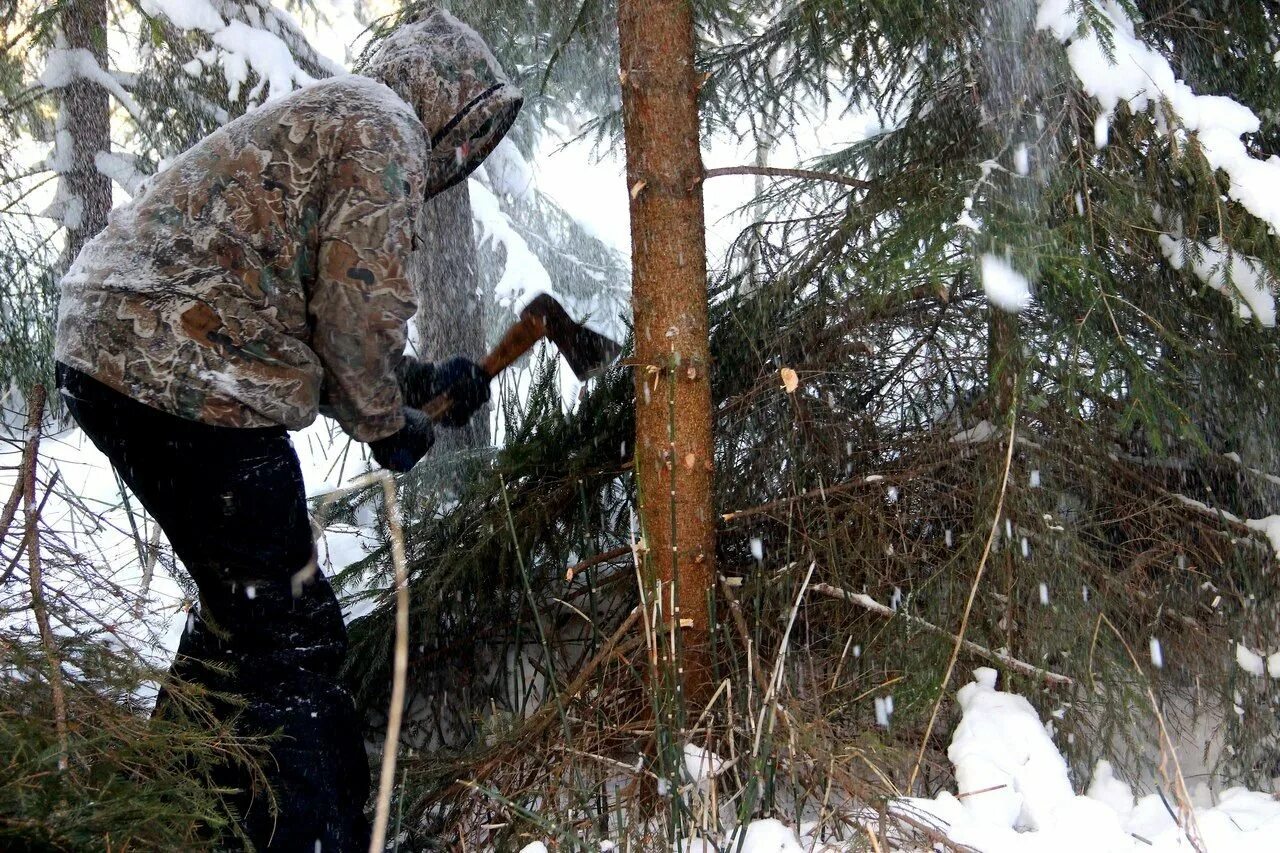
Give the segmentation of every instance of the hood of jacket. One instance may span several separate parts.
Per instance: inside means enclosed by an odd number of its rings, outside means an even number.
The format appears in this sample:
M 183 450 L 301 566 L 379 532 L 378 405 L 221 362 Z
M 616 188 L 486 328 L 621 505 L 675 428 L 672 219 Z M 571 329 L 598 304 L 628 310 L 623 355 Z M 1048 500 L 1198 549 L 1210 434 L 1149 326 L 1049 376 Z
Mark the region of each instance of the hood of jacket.
M 487 45 L 474 30 L 444 10 L 434 10 L 398 28 L 388 36 L 370 60 L 365 73 L 388 86 L 413 108 L 432 142 L 424 190 L 428 198 L 462 181 L 482 162 L 509 130 L 524 99 L 520 90 L 511 83 Z

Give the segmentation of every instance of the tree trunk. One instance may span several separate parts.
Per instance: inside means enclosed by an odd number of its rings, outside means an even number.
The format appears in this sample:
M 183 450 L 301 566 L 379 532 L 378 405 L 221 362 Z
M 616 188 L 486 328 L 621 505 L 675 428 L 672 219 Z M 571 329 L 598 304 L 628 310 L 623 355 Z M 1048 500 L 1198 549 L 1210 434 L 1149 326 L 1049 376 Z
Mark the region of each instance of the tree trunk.
M 695 703 L 707 699 L 710 684 L 708 660 L 709 610 L 715 574 L 714 561 L 713 460 L 704 221 L 697 99 L 699 82 L 694 63 L 693 9 L 689 0 L 621 0 L 618 10 L 623 111 L 632 236 L 633 302 L 636 343 L 636 434 L 635 457 L 640 520 L 647 548 L 644 563 L 650 593 L 659 592 L 665 624 L 683 647 L 673 650 L 682 675 L 675 683 Z
M 65 195 L 71 200 L 69 211 L 79 210 L 79 215 L 63 216 L 68 231 L 63 267 L 68 266 L 87 242 L 105 227 L 112 202 L 111 182 L 95 165 L 96 153 L 110 151 L 110 106 L 108 92 L 98 83 L 78 78 L 62 91 L 59 119 L 60 126 L 67 131 L 72 149 L 72 157 L 61 178 Z M 102 69 L 108 68 L 106 33 L 108 8 L 105 0 L 71 0 L 61 11 L 61 28 L 69 49 L 88 49 Z
M 420 249 L 411 256 L 410 269 L 420 306 L 416 320 L 419 340 L 419 358 L 430 361 L 442 361 L 454 355 L 463 354 L 477 360 L 483 355 L 485 346 L 484 303 L 478 291 L 479 278 L 468 187 L 465 181 L 425 202 L 415 226 Z M 486 405 L 465 428 L 438 430 L 435 453 L 486 446 L 489 440 L 488 409 Z
M 1018 316 L 999 309 L 989 304 L 987 362 L 988 386 L 988 417 L 995 425 L 1002 426 L 1014 401 L 1020 361 L 1020 343 L 1018 335 Z

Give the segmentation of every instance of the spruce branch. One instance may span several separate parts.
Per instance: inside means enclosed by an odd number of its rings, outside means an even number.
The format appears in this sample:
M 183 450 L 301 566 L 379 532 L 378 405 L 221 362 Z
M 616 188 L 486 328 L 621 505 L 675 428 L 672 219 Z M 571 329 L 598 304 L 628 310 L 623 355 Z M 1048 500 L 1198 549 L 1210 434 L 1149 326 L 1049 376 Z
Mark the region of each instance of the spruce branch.
M 748 165 L 743 166 L 719 167 L 704 170 L 703 179 L 729 175 L 756 175 L 770 177 L 786 177 L 829 182 L 865 190 L 873 188 L 875 183 L 833 173 L 814 170 Z
M 63 771 L 67 770 L 69 753 L 66 697 L 62 679 L 61 660 L 57 651 L 43 591 L 43 575 L 40 561 L 38 528 L 40 513 L 35 500 L 36 479 L 35 474 L 46 393 L 43 385 L 36 384 L 32 389 L 27 402 L 29 407 L 27 426 L 28 442 L 24 452 L 22 479 L 24 486 L 24 504 L 26 528 L 26 545 L 29 557 L 29 580 L 33 612 L 38 626 L 42 644 L 49 668 L 49 676 L 58 742 L 58 768 Z
M 901 619 L 930 633 L 950 639 L 972 653 L 1000 665 L 1044 681 L 1055 686 L 1074 686 L 1074 679 L 1033 665 L 998 651 L 994 651 L 948 631 L 916 616 L 892 609 L 876 601 L 868 595 L 853 593 L 825 582 L 811 585 L 813 591 L 829 597 L 843 600 L 891 619 Z

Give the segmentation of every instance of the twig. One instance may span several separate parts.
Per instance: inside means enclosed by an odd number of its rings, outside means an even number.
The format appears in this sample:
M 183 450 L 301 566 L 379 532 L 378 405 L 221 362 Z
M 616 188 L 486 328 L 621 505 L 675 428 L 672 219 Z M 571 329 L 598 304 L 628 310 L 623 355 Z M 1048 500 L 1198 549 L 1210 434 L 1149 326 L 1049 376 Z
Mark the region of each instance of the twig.
M 0 514 L 0 544 L 7 536 L 23 493 L 24 487 L 24 478 L 20 472 L 14 483 L 12 492 Z
M 390 812 L 390 805 L 405 698 L 408 659 L 409 595 L 403 534 L 394 478 L 383 470 L 380 474 L 384 494 L 386 514 L 391 540 L 391 548 L 396 588 L 396 627 L 393 666 L 393 680 L 376 809 L 369 849 L 369 853 L 381 853 L 385 848 L 386 830 Z
M 0 574 L 0 587 L 8 583 L 23 554 L 27 549 L 34 531 L 26 529 L 24 524 L 24 532 L 12 558 Z M 54 489 L 60 476 L 60 471 L 55 471 L 50 478 L 46 491 L 36 508 L 35 515 L 41 518 L 45 505 L 54 493 Z M 17 482 L 25 488 L 25 477 L 20 475 Z
M 577 675 L 560 693 L 563 702 L 568 702 L 581 691 L 598 668 L 617 653 L 625 637 L 645 612 L 637 605 L 619 625 L 597 654 L 583 666 Z M 559 710 L 549 704 L 543 704 L 514 733 L 520 747 L 524 748 L 540 737 L 546 729 L 559 715 Z M 465 762 L 465 766 L 475 778 L 483 775 L 487 767 L 495 763 L 492 758 L 478 768 L 472 761 Z M 454 786 L 474 787 L 476 783 L 458 779 Z M 444 796 L 456 787 L 438 790 L 433 796 Z M 463 762 L 459 760 L 458 765 L 461 773 Z M 501 763 L 506 758 L 498 758 L 496 762 Z
M 146 601 L 154 576 L 154 570 L 159 554 L 160 526 L 153 519 L 152 524 L 152 530 L 148 539 L 148 545 L 143 564 L 143 573 L 137 598 L 134 608 L 134 615 L 140 618 L 144 610 Z
M 566 569 L 565 580 L 570 582 L 579 573 L 600 564 L 631 553 L 633 549 L 631 545 L 624 545 L 593 556 L 570 566 Z
M 730 612 L 744 646 L 744 650 L 748 659 L 748 668 L 754 676 L 762 695 L 768 692 L 769 685 L 764 681 L 764 675 L 758 666 L 751 665 L 752 645 L 750 634 L 741 606 L 732 590 L 729 580 L 723 575 L 719 575 L 718 579 L 721 587 L 722 593 L 728 601 Z
M 1010 424 L 1005 463 L 1001 477 L 999 494 L 988 536 L 972 583 L 952 650 L 926 730 L 921 740 L 920 748 L 906 787 L 908 793 L 912 791 L 922 763 L 929 739 L 936 723 L 937 717 L 957 661 L 977 593 L 999 525 L 1004 503 L 1015 444 L 1016 422 L 1016 398 L 1010 416 Z
M 894 610 L 874 600 L 869 595 L 853 593 L 826 583 L 818 583 L 811 586 L 812 591 L 834 598 L 842 599 L 870 611 L 891 619 L 897 618 L 936 635 L 946 637 L 959 644 L 967 651 L 1008 668 L 1045 681 L 1053 685 L 1072 686 L 1076 682 L 1070 677 L 1038 667 L 1003 653 L 992 650 L 956 635 L 919 617 Z
M 806 590 L 816 567 L 816 562 L 811 562 L 804 580 L 797 594 L 789 615 L 789 619 L 776 655 L 772 672 L 768 682 L 767 690 L 762 700 L 760 715 L 752 751 L 753 758 L 758 756 L 765 722 L 765 713 L 775 711 L 773 698 L 781 684 L 782 668 L 788 649 L 792 629 Z M 770 734 L 774 715 L 770 714 Z
M 941 829 L 901 810 L 909 804 L 900 801 L 890 803 L 889 817 L 898 823 L 903 824 L 922 834 L 933 843 L 940 845 L 949 850 L 958 851 L 962 853 L 980 853 L 976 848 L 951 840 Z
M 721 521 L 726 523 L 779 509 L 789 508 L 792 504 L 817 497 L 824 499 L 829 495 L 842 493 L 862 487 L 870 489 L 883 487 L 884 482 L 894 482 L 899 483 L 912 480 L 952 463 L 954 458 L 948 457 L 912 469 L 891 472 L 881 475 L 861 476 L 830 486 L 816 488 L 794 495 L 743 509 L 721 514 Z
M 704 179 L 726 175 L 757 175 L 779 177 L 791 177 L 836 183 L 859 189 L 870 189 L 875 185 L 871 182 L 832 173 L 813 170 L 784 168 L 761 166 L 736 166 L 734 167 L 721 167 L 704 170 Z
M 68 765 L 68 733 L 66 699 L 62 682 L 61 665 L 56 649 L 42 587 L 43 580 L 39 554 L 38 524 L 40 513 L 35 501 L 35 474 L 42 419 L 46 396 L 43 385 L 35 384 L 28 398 L 27 445 L 24 451 L 22 476 L 26 530 L 25 538 L 29 557 L 29 578 L 33 610 L 48 663 L 55 727 L 59 743 L 58 770 L 66 770 Z

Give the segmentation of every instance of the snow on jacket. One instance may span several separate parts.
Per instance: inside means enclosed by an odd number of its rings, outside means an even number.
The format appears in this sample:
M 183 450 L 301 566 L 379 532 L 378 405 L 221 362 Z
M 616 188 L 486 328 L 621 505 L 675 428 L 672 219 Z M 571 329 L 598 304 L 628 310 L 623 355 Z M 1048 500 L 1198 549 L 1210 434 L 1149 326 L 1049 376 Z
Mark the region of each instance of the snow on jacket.
M 134 201 L 113 211 L 107 227 L 85 247 L 62 279 L 55 358 L 148 405 L 190 419 L 221 426 L 303 428 L 324 410 L 358 441 L 370 441 L 393 433 L 403 425 L 402 401 L 395 376 L 416 302 L 406 271 L 416 213 L 423 200 L 464 179 L 498 143 L 513 121 L 522 100 L 480 37 L 447 13 L 435 12 L 394 32 L 369 62 L 367 75 L 328 79 L 258 108 L 206 137 L 157 174 Z

